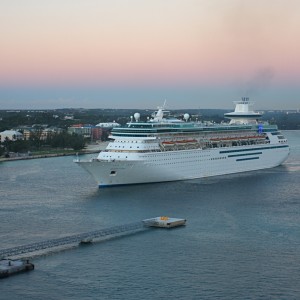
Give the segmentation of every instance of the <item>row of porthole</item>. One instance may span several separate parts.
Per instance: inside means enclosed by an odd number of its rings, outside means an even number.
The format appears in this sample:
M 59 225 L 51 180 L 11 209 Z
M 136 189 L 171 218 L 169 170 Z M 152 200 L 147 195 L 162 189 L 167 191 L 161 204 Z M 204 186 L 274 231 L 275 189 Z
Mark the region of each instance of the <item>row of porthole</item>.
M 173 158 L 171 159 L 176 159 L 173 154 L 165 153 L 161 153 L 163 154 L 155 155 L 150 155 L 145 157 L 163 157 L 170 156 Z M 186 158 L 190 158 L 193 157 L 191 158 L 206 157 L 210 157 L 210 155 L 195 155 L 193 156 L 181 156 L 176 158 L 181 159 Z
M 182 159 L 180 158 L 172 158 L 173 161 L 174 160 L 180 159 L 183 164 L 184 163 L 187 163 L 189 160 L 182 161 Z M 193 159 L 191 162 L 194 162 L 196 158 L 197 159 L 199 159 L 196 161 L 205 161 L 202 159 L 200 159 L 196 157 L 191 159 Z M 104 156 L 104 158 L 113 158 L 115 157 L 109 156 Z M 170 160 L 171 158 L 167 158 L 169 159 L 164 159 L 166 160 Z M 125 158 L 128 158 L 128 156 L 125 156 Z M 149 156 L 144 157 L 147 158 L 149 158 Z M 223 159 L 227 157 L 222 157 L 222 158 Z M 215 158 L 216 159 L 221 159 L 221 158 Z M 214 159 L 213 157 L 211 160 Z M 120 158 L 120 156 L 117 157 Z M 192 158 L 188 158 L 190 159 Z
M 147 149 L 157 149 L 157 147 L 155 146 L 151 146 L 153 147 L 144 148 Z M 120 146 L 114 146 L 114 148 L 120 148 L 122 147 Z M 124 146 L 121 148 L 125 148 L 125 146 Z M 132 146 L 129 147 L 132 148 Z M 139 146 L 136 147 L 139 148 Z
M 208 159 L 191 159 L 193 160 L 188 160 L 180 161 L 182 160 L 176 161 L 178 160 L 171 160 L 171 161 L 173 161 L 173 163 L 181 165 L 179 164 L 186 164 L 190 163 L 194 164 L 192 163 L 206 162 L 210 160 Z M 153 162 L 157 162 L 157 164 L 163 164 L 167 161 L 168 162 L 169 160 L 162 160 L 164 161 L 158 160 L 147 160 Z
M 127 153 L 131 152 L 142 153 L 146 153 L 159 152 L 161 152 L 156 150 L 158 149 L 143 149 L 132 148 L 130 149 L 112 149 L 107 152 L 127 152 Z
M 143 143 L 151 144 L 154 142 L 140 141 L 122 141 L 118 140 L 118 141 L 113 142 L 116 143 L 129 143 L 127 144 L 132 143 L 142 143 L 145 144 Z
M 105 158 L 112 158 L 112 156 L 102 156 Z M 127 156 L 124 158 L 129 158 Z M 120 156 L 117 157 L 120 158 Z M 113 158 L 115 158 L 114 156 Z
M 119 143 L 119 142 L 115 142 L 111 144 L 118 145 Z M 155 145 L 154 146 L 158 144 L 154 143 L 152 143 L 150 144 L 149 142 L 148 145 L 151 146 L 151 144 Z M 145 143 L 136 142 L 137 145 L 137 143 L 142 144 L 147 144 Z M 129 144 L 131 143 L 127 143 L 125 144 Z M 131 144 L 133 143 L 132 141 Z
M 189 157 L 184 159 L 197 159 L 208 158 L 205 156 L 201 156 L 199 157 Z M 178 157 L 180 158 L 176 158 L 172 157 L 173 158 L 164 158 L 164 160 L 178 160 L 176 159 L 182 160 L 182 158 Z M 151 158 L 156 157 L 158 156 L 145 156 L 145 158 Z
M 120 147 L 122 146 L 115 146 L 115 148 L 122 148 Z M 125 148 L 125 146 L 122 147 L 123 148 Z M 129 147 L 132 148 L 132 146 Z M 139 148 L 139 146 L 136 147 Z
M 183 166 L 187 166 L 192 165 L 190 166 L 195 166 L 195 163 L 198 162 L 205 162 L 203 161 L 193 161 L 191 162 L 182 162 Z M 152 162 L 153 165 L 160 165 L 158 166 L 167 165 L 177 165 L 177 166 L 181 164 L 175 163 L 161 163 L 157 162 L 157 163 Z
M 120 142 L 123 143 L 130 143 L 130 141 L 121 141 L 119 140 L 114 143 Z M 131 143 L 135 143 L 133 142 L 137 143 L 139 142 L 137 141 L 131 141 Z M 142 142 L 140 141 L 139 141 L 140 144 Z

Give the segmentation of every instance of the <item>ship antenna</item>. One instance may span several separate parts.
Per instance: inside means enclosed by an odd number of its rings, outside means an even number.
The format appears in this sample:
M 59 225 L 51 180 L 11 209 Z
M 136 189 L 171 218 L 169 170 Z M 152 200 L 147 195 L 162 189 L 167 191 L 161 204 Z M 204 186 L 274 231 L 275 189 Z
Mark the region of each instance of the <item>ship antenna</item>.
M 165 99 L 164 103 L 162 108 L 164 109 L 166 105 L 167 101 L 167 99 Z

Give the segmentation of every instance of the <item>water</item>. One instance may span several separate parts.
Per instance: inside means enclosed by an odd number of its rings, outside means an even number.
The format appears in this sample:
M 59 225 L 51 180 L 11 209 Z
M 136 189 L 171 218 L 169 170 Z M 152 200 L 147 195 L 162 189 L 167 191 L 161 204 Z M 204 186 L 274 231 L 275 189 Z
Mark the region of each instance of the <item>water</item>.
M 171 230 L 155 229 L 61 252 L 33 258 L 36 270 L 0 280 L 0 299 L 149 299 L 166 297 L 176 299 L 300 299 L 300 131 L 286 131 L 291 147 L 291 155 L 285 164 L 277 168 L 255 172 L 188 181 L 98 189 L 93 179 L 73 162 L 71 157 L 64 157 L 0 163 L 0 249 L 5 248 L 142 220 L 142 219 L 164 215 L 187 218 L 187 226 Z

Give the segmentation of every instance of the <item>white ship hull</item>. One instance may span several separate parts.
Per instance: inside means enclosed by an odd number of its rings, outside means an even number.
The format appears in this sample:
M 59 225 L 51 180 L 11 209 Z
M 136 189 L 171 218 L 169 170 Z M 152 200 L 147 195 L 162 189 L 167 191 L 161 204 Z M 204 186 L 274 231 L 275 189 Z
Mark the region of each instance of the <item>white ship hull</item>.
M 144 153 L 136 154 L 136 159 L 124 160 L 99 160 L 95 159 L 90 161 L 77 161 L 78 164 L 89 172 L 93 176 L 100 187 L 119 185 L 137 184 L 183 180 L 236 173 L 276 167 L 286 160 L 289 154 L 289 145 L 267 144 L 265 145 L 258 145 L 209 149 L 204 150 L 200 149 L 173 151 Z

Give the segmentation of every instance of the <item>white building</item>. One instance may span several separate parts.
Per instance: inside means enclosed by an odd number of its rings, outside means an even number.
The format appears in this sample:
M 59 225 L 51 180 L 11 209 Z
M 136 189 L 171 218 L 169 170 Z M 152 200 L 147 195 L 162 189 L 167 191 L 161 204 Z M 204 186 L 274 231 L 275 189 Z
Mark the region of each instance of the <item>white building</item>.
M 7 138 L 12 141 L 14 141 L 18 140 L 23 139 L 23 134 L 18 131 L 12 130 L 6 130 L 2 132 L 0 132 L 1 142 L 4 142 L 6 138 Z

